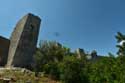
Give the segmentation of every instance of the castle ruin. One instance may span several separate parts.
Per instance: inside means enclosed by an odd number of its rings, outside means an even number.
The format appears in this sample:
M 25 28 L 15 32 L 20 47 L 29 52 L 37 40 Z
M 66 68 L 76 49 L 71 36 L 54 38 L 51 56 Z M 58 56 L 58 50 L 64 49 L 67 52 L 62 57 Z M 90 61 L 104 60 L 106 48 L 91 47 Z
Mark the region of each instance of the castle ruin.
M 29 13 L 30 14 L 25 15 L 21 20 L 20 19 L 16 26 L 10 38 L 11 39 L 8 39 L 1 37 L 0 38 L 0 66 L 5 66 L 6 64 L 6 67 L 17 67 L 28 68 L 32 65 L 33 61 L 33 54 L 35 53 L 38 37 L 40 27 L 41 19 L 39 17 Z

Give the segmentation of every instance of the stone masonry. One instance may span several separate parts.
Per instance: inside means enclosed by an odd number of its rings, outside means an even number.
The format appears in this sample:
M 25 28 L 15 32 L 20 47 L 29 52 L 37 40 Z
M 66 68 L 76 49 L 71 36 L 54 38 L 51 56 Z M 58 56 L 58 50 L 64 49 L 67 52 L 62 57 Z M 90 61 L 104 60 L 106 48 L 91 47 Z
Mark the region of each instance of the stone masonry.
M 35 51 L 38 37 L 39 30 L 40 26 L 40 22 L 41 22 L 40 18 L 31 14 L 28 14 L 22 18 L 17 24 L 14 31 L 13 31 L 12 35 L 10 39 L 10 46 L 9 50 L 8 57 L 7 67 L 12 67 L 10 66 L 19 67 L 30 67 L 32 63 L 33 59 L 33 55 Z
M 10 38 L 10 44 L 8 49 L 9 49 L 7 57 L 7 62 L 6 67 L 15 67 L 30 68 L 33 62 L 33 56 L 35 52 L 38 38 L 39 31 L 40 27 L 41 19 L 38 17 L 34 15 L 29 13 L 30 14 L 25 15 L 21 20 L 20 19 L 16 26 Z M 4 56 L 6 55 L 1 55 Z
M 0 37 L 0 66 L 4 66 L 7 62 L 8 53 L 10 42 L 10 40 L 5 38 L 1 36 Z

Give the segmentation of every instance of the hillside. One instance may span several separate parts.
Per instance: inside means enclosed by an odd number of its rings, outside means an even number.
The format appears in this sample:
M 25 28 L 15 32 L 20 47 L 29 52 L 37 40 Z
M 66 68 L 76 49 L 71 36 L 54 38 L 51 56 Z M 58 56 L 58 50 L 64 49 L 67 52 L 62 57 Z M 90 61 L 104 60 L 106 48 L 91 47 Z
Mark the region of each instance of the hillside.
M 42 75 L 42 74 L 37 77 L 36 78 L 35 73 L 23 68 L 11 68 L 13 69 L 5 68 L 0 68 L 0 83 L 11 83 L 9 82 L 14 83 L 60 83 L 58 82 L 57 82 Z

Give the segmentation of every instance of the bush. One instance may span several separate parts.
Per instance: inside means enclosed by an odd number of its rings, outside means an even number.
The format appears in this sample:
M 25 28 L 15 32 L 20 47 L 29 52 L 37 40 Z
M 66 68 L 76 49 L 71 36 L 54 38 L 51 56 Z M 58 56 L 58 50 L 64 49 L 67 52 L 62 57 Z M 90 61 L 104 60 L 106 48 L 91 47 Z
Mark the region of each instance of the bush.
M 61 63 L 60 64 L 60 80 L 61 78 L 62 82 L 67 83 L 88 83 L 87 77 L 84 75 L 84 70 L 83 72 L 84 67 L 84 63 L 81 62 L 83 61 L 76 59 L 76 58 L 72 56 L 67 56 L 69 57 L 65 57 L 64 61 Z
M 45 73 L 46 74 L 51 78 L 57 80 L 59 80 L 59 76 L 60 74 L 58 66 L 58 63 L 49 63 L 43 66 L 43 70 Z

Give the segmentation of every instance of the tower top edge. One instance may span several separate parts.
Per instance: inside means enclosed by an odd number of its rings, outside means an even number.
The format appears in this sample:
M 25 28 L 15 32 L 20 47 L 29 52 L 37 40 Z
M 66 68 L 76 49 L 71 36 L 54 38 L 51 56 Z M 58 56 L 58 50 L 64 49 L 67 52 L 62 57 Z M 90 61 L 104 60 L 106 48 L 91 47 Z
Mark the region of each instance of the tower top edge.
M 41 22 L 41 18 L 38 16 L 31 13 L 27 13 L 24 17 L 26 16 L 27 17 L 31 16 L 32 17 L 39 19 Z

